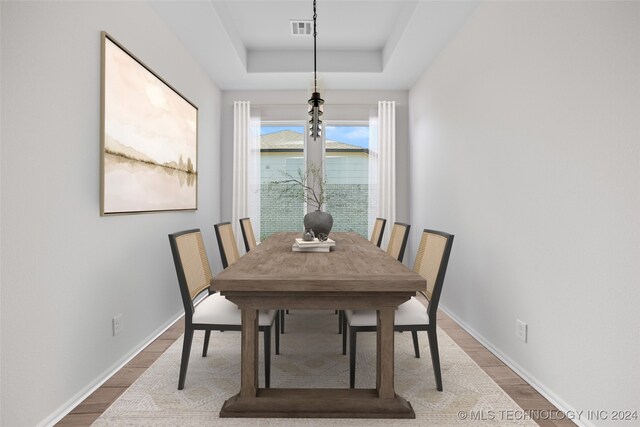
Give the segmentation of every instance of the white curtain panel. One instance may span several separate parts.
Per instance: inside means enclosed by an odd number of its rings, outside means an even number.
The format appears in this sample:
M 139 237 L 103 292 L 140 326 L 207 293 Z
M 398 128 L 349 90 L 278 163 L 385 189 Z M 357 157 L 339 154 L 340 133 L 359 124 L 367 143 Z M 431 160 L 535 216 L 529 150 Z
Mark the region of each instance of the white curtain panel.
M 375 149 L 370 157 L 370 179 L 375 179 L 374 188 L 377 198 L 377 210 L 369 210 L 377 217 L 385 218 L 387 222 L 383 238 L 382 247 L 387 248 L 392 226 L 396 219 L 396 139 L 395 101 L 379 101 L 376 121 L 377 137 L 373 142 Z M 372 184 L 370 180 L 370 188 Z
M 233 173 L 232 218 L 232 225 L 239 248 L 245 248 L 239 222 L 239 218 L 250 217 L 257 239 L 259 239 L 260 226 L 260 171 L 259 167 L 260 153 L 260 120 L 258 111 L 251 111 L 250 101 L 234 101 Z
M 250 112 L 249 153 L 248 163 L 249 177 L 249 206 L 248 215 L 251 219 L 254 232 L 257 243 L 260 243 L 260 223 L 261 219 L 260 215 L 261 207 L 260 199 L 261 195 L 260 157 L 261 139 L 261 121 L 260 110 L 251 107 Z
M 378 110 L 371 108 L 369 118 L 369 164 L 368 187 L 368 235 L 371 236 L 375 224 L 375 220 L 379 215 L 379 173 L 378 134 Z

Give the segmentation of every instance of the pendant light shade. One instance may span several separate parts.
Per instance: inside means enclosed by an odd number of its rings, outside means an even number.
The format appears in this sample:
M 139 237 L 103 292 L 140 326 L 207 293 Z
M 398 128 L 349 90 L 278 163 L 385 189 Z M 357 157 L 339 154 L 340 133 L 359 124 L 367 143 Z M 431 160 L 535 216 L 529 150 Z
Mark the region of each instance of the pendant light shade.
M 318 137 L 322 137 L 322 121 L 320 118 L 323 113 L 321 106 L 324 104 L 324 100 L 323 100 L 318 92 L 314 92 L 308 102 L 310 106 L 309 114 L 311 117 L 309 121 L 309 134 L 315 141 Z

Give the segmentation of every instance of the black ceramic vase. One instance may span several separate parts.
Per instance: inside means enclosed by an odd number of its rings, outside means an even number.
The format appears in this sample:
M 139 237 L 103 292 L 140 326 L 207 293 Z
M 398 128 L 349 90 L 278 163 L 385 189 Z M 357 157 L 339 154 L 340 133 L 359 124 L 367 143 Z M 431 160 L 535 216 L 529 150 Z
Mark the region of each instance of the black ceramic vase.
M 329 213 L 318 210 L 311 212 L 307 213 L 304 218 L 304 228 L 313 230 L 315 236 L 321 240 L 325 240 L 328 236 L 333 224 L 333 218 Z

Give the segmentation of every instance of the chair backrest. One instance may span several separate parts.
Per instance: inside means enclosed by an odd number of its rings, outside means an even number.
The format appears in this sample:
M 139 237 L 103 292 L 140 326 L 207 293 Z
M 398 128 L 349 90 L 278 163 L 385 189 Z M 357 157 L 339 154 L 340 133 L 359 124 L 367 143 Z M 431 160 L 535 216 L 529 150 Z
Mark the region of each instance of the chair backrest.
M 219 247 L 223 268 L 226 268 L 233 264 L 240 258 L 235 237 L 231 224 L 228 221 L 214 225 L 216 235 Z
M 370 241 L 376 245 L 376 246 L 380 247 L 386 223 L 386 219 L 382 218 L 376 218 L 372 232 Z
M 193 299 L 202 292 L 209 289 L 212 273 L 200 230 L 198 229 L 184 231 L 169 234 L 169 239 L 177 275 L 186 316 L 190 320 L 193 314 L 194 309 L 193 304 Z
M 239 220 L 240 224 L 246 251 L 247 252 L 256 247 L 257 245 L 252 225 L 250 218 L 243 218 Z
M 410 225 L 402 223 L 395 222 L 392 228 L 390 239 L 387 248 L 387 253 L 399 261 L 402 262 L 406 246 L 410 228 Z
M 453 235 L 443 232 L 425 229 L 422 235 L 416 256 L 413 270 L 424 277 L 427 283 L 426 296 L 429 301 L 428 312 L 431 320 L 435 319 L 438 304 L 443 285 L 449 259 L 454 237 Z

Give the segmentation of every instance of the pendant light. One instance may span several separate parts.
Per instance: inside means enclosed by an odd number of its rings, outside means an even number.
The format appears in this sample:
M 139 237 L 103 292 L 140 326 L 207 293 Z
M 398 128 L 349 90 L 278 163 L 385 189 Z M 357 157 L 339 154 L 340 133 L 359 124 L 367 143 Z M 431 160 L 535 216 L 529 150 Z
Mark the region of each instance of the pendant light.
M 315 140 L 319 137 L 322 138 L 323 127 L 321 117 L 323 113 L 322 108 L 324 101 L 319 94 L 317 87 L 317 69 L 316 65 L 317 61 L 316 36 L 317 38 L 316 23 L 317 16 L 316 7 L 316 0 L 313 0 L 313 27 L 314 49 L 314 90 L 308 102 L 310 106 L 309 113 L 311 117 L 309 121 L 309 136 Z

